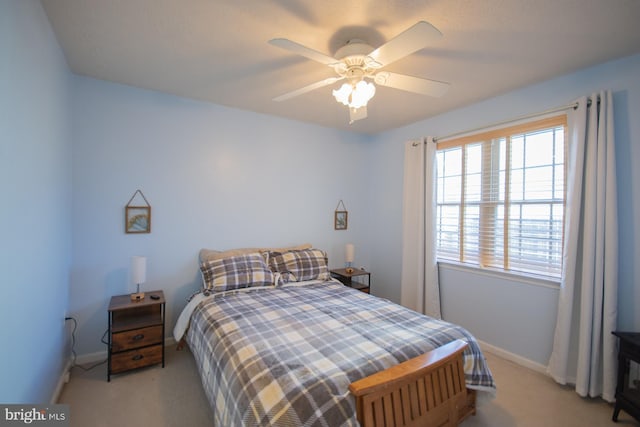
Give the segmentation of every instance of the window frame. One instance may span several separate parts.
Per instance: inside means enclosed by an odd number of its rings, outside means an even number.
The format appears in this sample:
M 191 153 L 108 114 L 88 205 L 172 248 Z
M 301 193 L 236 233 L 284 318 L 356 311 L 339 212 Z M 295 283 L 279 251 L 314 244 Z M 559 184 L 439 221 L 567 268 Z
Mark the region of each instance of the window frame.
M 438 142 L 436 150 L 438 152 L 461 147 L 460 198 L 458 209 L 458 259 L 449 257 L 454 252 L 449 252 L 442 256 L 440 241 L 442 229 L 438 228 L 436 235 L 436 255 L 438 262 L 461 264 L 469 267 L 526 277 L 538 277 L 546 281 L 555 282 L 560 280 L 562 268 L 562 253 L 564 246 L 564 233 L 566 214 L 566 189 L 567 175 L 568 133 L 567 114 L 562 114 L 519 123 L 509 126 L 496 128 Z M 515 138 L 545 130 L 552 130 L 562 126 L 564 139 L 562 212 L 561 243 L 560 248 L 559 269 L 558 273 L 539 271 L 527 271 L 519 269 L 511 269 L 510 260 L 510 247 L 511 233 L 509 229 L 510 216 L 506 213 L 515 205 L 511 203 L 511 190 L 510 185 L 512 161 L 512 155 L 505 156 L 504 181 L 497 186 L 488 184 L 501 170 L 500 165 L 491 168 L 491 162 L 496 160 L 494 151 L 487 154 L 483 151 L 489 149 L 493 151 L 491 141 L 504 139 L 506 153 L 511 153 L 511 142 Z M 471 261 L 465 259 L 465 234 L 469 232 L 465 227 L 465 208 L 470 202 L 465 201 L 467 174 L 466 161 L 467 145 L 479 144 L 482 150 L 481 159 L 481 185 L 479 202 L 471 202 L 478 205 L 478 243 L 477 259 Z M 496 248 L 498 232 L 492 225 L 499 205 L 503 206 L 502 236 L 503 258 L 496 258 L 493 253 Z M 436 228 L 440 226 L 440 217 L 441 207 L 448 205 L 444 197 L 441 203 L 436 201 Z M 486 232 L 490 234 L 489 238 L 492 243 L 488 246 L 479 243 L 483 239 L 487 238 Z M 555 189 L 555 171 L 552 171 L 553 181 L 550 188 Z M 504 200 L 500 199 L 500 191 L 504 191 Z M 521 200 L 518 204 L 526 204 L 528 200 Z M 557 255 L 557 252 L 549 251 L 549 255 Z M 503 261 L 498 266 L 496 260 Z M 493 214 L 486 214 L 493 209 Z

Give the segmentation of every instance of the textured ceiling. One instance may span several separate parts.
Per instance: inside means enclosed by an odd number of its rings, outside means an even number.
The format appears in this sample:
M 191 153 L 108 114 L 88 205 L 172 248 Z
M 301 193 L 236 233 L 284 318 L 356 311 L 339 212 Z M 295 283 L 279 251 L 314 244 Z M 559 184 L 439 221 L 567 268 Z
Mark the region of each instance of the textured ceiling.
M 632 0 L 321 0 L 41 0 L 72 71 L 78 74 L 228 106 L 363 133 L 376 133 L 411 123 L 521 87 L 606 61 L 640 52 L 640 1 Z M 368 118 L 349 124 L 348 109 L 334 100 L 331 92 L 339 83 L 281 102 L 271 101 L 274 97 L 335 75 L 331 68 L 267 44 L 271 38 L 287 38 L 330 56 L 349 39 L 360 38 L 376 48 L 420 20 L 428 21 L 443 33 L 443 37 L 421 50 L 389 65 L 384 70 L 452 83 L 449 91 L 440 99 L 379 86 L 368 107 Z

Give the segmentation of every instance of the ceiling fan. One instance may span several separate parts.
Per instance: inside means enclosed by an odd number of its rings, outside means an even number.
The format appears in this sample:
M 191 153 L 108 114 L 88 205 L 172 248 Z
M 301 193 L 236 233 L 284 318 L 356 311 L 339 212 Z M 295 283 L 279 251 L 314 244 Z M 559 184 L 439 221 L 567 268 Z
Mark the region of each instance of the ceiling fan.
M 425 47 L 431 42 L 443 36 L 439 30 L 426 21 L 420 21 L 376 49 L 359 39 L 352 39 L 344 46 L 338 49 L 332 57 L 285 38 L 276 38 L 268 41 L 273 45 L 313 60 L 333 68 L 338 76 L 330 77 L 276 97 L 273 101 L 283 101 L 297 96 L 335 83 L 342 80 L 347 80 L 340 89 L 332 91 L 337 101 L 349 107 L 350 123 L 367 117 L 366 105 L 375 93 L 375 85 L 367 80 L 371 80 L 379 85 L 435 97 L 441 97 L 449 88 L 449 83 L 385 71 L 381 71 L 382 68 Z

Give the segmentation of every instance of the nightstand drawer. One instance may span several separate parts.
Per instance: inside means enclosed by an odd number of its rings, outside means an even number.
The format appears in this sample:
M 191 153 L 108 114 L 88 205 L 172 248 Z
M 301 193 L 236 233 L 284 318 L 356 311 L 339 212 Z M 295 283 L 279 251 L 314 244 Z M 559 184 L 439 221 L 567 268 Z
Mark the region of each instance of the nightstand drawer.
M 622 355 L 630 360 L 637 361 L 640 363 L 640 346 L 631 342 L 625 340 L 621 340 L 619 346 L 619 354 Z
M 153 346 L 137 349 L 111 355 L 111 373 L 117 373 L 154 364 L 161 363 L 163 359 L 163 349 L 161 344 Z
M 137 329 L 113 334 L 112 339 L 112 352 L 118 352 L 137 348 L 159 343 L 162 343 L 163 326 L 161 325 Z

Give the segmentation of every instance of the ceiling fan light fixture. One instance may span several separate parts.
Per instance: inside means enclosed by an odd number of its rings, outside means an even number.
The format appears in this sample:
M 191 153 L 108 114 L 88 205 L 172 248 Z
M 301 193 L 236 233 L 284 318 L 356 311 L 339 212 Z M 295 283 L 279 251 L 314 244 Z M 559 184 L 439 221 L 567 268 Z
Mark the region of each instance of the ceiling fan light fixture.
M 361 80 L 356 84 L 344 83 L 339 89 L 332 92 L 337 102 L 354 109 L 366 106 L 368 102 L 375 94 L 375 84 Z
M 450 85 L 444 82 L 384 71 L 380 70 L 388 65 L 426 47 L 430 42 L 442 37 L 442 33 L 426 21 L 420 21 L 409 28 L 376 48 L 359 39 L 351 39 L 343 46 L 338 49 L 332 57 L 287 39 L 279 38 L 270 40 L 269 43 L 332 68 L 337 76 L 316 82 L 274 98 L 274 101 L 283 101 L 335 83 L 341 80 L 347 81 L 340 88 L 332 91 L 336 101 L 348 107 L 350 116 L 350 123 L 367 117 L 367 104 L 375 94 L 377 85 L 423 95 L 438 97 L 443 95 Z

